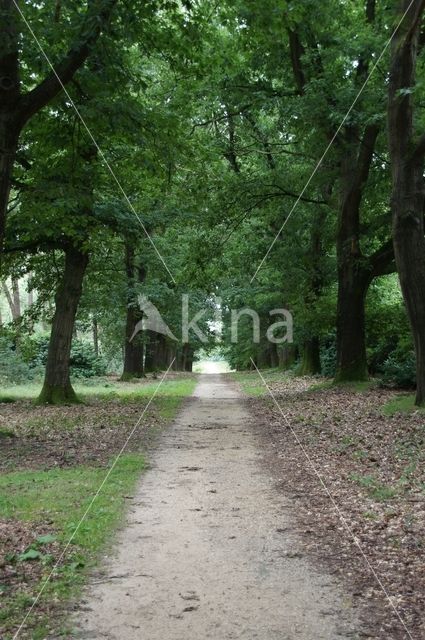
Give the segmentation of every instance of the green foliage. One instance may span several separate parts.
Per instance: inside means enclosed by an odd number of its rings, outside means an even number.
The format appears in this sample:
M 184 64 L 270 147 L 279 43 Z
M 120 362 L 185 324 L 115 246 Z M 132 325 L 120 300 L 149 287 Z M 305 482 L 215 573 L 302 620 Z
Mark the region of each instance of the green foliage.
M 70 362 L 71 374 L 76 377 L 87 377 L 100 376 L 106 374 L 106 364 L 104 360 L 101 356 L 97 356 L 92 345 L 86 342 L 78 340 L 74 340 L 72 345 Z
M 382 379 L 384 384 L 398 387 L 404 389 L 410 389 L 415 387 L 416 383 L 416 364 L 415 355 L 413 351 L 402 348 L 398 348 L 385 360 L 382 366 Z
M 106 364 L 104 358 L 96 355 L 93 345 L 84 340 L 74 339 L 72 343 L 70 365 L 71 371 L 71 375 L 76 378 L 87 378 L 97 376 L 103 376 L 106 372 Z M 49 343 L 49 338 L 41 336 L 34 338 L 28 338 L 26 342 L 25 354 L 28 359 L 31 366 L 45 366 L 47 359 Z
M 0 384 L 4 386 L 14 384 L 20 384 L 29 381 L 40 380 L 44 369 L 37 364 L 26 360 L 25 355 L 16 344 L 14 344 L 8 336 L 0 336 Z
M 398 492 L 398 486 L 391 486 L 381 483 L 374 475 L 366 475 L 362 476 L 357 474 L 352 474 L 351 479 L 366 489 L 370 497 L 376 500 L 385 502 L 395 497 Z
M 424 411 L 424 407 L 419 407 L 415 405 L 415 396 L 412 394 L 401 394 L 403 395 L 398 395 L 386 403 L 382 408 L 383 413 L 390 416 L 395 415 L 398 413 L 411 413 L 415 411 Z
M 322 374 L 326 377 L 334 377 L 336 370 L 336 338 L 334 334 L 330 336 L 326 337 L 321 346 L 320 356 L 322 369 Z

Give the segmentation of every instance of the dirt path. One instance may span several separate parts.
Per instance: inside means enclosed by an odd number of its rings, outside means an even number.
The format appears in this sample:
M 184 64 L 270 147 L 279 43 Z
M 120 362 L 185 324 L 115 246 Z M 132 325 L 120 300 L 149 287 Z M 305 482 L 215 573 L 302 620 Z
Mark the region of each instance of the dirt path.
M 275 492 L 273 482 L 261 460 L 261 451 L 249 424 L 250 419 L 236 392 L 218 375 L 203 375 L 194 395 L 173 426 L 163 435 L 152 461 L 152 467 L 143 478 L 134 500 L 125 529 L 121 532 L 116 554 L 104 568 L 103 575 L 94 580 L 76 617 L 76 638 L 122 640 L 227 640 L 239 638 L 249 640 L 332 640 L 364 637 L 356 631 L 355 613 L 333 578 L 319 573 L 297 552 L 297 541 L 292 532 L 290 503 Z

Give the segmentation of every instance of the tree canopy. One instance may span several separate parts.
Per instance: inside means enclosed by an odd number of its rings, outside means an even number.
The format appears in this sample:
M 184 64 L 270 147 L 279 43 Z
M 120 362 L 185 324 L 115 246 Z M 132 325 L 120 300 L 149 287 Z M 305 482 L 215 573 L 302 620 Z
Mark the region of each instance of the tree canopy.
M 82 336 L 125 379 L 172 366 L 189 369 L 199 349 L 215 349 L 217 342 L 233 367 L 291 367 L 300 375 L 326 374 L 340 381 L 363 380 L 372 375 L 418 385 L 417 403 L 425 402 L 425 366 L 422 310 L 424 289 L 423 166 L 425 147 L 422 130 L 423 2 L 314 0 L 205 2 L 162 0 L 91 0 L 19 3 L 0 1 L 0 226 L 4 310 L 15 286 L 33 291 L 31 304 L 19 314 L 3 315 L 2 336 L 13 352 L 25 342 L 51 332 L 41 402 L 73 401 L 69 362 L 73 342 Z M 276 308 L 291 312 L 294 325 L 293 341 L 271 343 L 266 334 Z M 147 327 L 140 295 L 156 306 L 171 334 L 159 334 Z M 262 321 L 259 340 L 253 340 L 252 317 L 241 316 L 237 343 L 231 336 L 232 310 L 253 309 Z M 190 319 L 199 312 L 204 341 L 193 331 L 182 337 L 182 296 L 188 293 Z M 222 328 L 213 318 L 222 313 Z

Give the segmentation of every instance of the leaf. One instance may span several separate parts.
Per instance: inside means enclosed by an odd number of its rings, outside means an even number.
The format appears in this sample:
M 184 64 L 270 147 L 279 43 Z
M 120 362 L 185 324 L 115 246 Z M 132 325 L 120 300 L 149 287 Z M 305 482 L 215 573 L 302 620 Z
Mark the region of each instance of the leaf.
M 38 537 L 37 536 L 36 542 L 41 545 L 46 544 L 52 543 L 52 542 L 56 541 L 57 537 L 55 535 L 51 534 L 46 534 Z
M 43 554 L 35 549 L 30 548 L 26 551 L 18 556 L 19 561 L 36 560 L 43 558 Z

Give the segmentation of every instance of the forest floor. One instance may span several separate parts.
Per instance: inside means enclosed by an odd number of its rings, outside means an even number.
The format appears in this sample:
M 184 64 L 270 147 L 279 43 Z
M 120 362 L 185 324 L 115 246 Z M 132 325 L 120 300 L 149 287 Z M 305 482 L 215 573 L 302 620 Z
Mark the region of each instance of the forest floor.
M 195 385 L 195 376 L 172 375 L 146 413 L 143 423 L 115 468 L 61 566 L 54 575 L 21 637 L 37 640 L 48 637 L 133 640 L 143 635 L 151 640 L 256 638 L 263 640 L 377 639 L 381 640 L 424 639 L 425 575 L 423 556 L 425 537 L 425 478 L 424 465 L 425 413 L 414 410 L 411 397 L 369 384 L 338 387 L 317 379 L 299 378 L 272 371 L 262 374 L 286 417 L 282 416 L 257 373 L 202 376 L 194 398 L 187 400 L 172 427 L 164 430 Z M 69 407 L 35 407 L 29 399 L 34 390 L 26 389 L 22 399 L 0 405 L 0 544 L 3 548 L 0 560 L 0 635 L 10 638 L 73 528 L 105 475 L 105 467 L 119 450 L 158 382 L 150 380 L 132 385 L 104 382 L 105 386 L 85 387 L 85 404 Z M 61 614 L 69 600 L 80 602 L 69 624 Z M 90 587 L 81 600 L 81 589 L 89 574 Z M 114 535 L 127 512 L 127 525 Z M 313 467 L 333 497 L 333 504 Z M 236 391 L 239 384 L 245 392 L 243 397 Z M 104 558 L 97 570 L 100 549 Z M 392 605 L 408 628 L 407 633 Z
M 312 378 L 283 377 L 279 372 L 263 373 L 269 390 L 265 388 L 258 374 L 253 372 L 246 374 L 233 374 L 249 396 L 248 404 L 256 419 L 254 423 L 278 490 L 292 502 L 304 553 L 344 582 L 347 590 L 359 604 L 362 619 L 373 637 L 394 640 L 408 638 L 425 639 L 425 566 L 423 558 L 425 542 L 425 412 L 414 408 L 412 395 L 380 388 L 374 383 L 337 386 Z M 383 590 L 384 588 L 408 630 L 404 629 Z M 282 413 L 271 396 L 270 391 L 281 408 Z
M 120 383 L 112 379 L 102 379 L 75 386 L 83 404 L 62 407 L 33 405 L 39 389 L 36 384 L 3 390 L 0 407 L 0 638 L 12 638 L 36 596 L 105 476 L 106 472 L 147 405 L 159 382 L 150 378 L 132 383 Z M 132 491 L 148 463 L 146 455 L 163 429 L 174 417 L 185 397 L 191 394 L 196 383 L 196 375 L 170 373 L 151 404 L 83 524 L 78 530 L 66 555 L 48 585 L 19 637 L 41 640 L 60 630 L 64 605 L 72 598 L 77 598 L 89 572 L 99 559 L 99 553 L 107 552 L 114 532 L 121 523 Z

